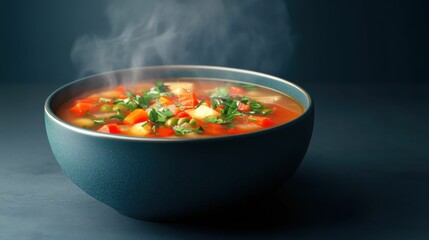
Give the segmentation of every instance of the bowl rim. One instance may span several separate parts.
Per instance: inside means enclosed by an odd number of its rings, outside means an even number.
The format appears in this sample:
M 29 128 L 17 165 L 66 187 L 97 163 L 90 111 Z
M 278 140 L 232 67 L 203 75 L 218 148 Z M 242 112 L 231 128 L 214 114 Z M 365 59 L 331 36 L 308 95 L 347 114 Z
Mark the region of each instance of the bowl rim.
M 111 139 L 135 141 L 148 142 L 179 142 L 196 141 L 200 142 L 209 141 L 213 141 L 254 136 L 267 133 L 278 130 L 278 129 L 291 126 L 295 124 L 308 116 L 313 108 L 313 101 L 309 93 L 301 87 L 296 84 L 281 78 L 266 74 L 254 71 L 235 68 L 217 66 L 197 65 L 161 65 L 157 66 L 148 66 L 128 68 L 121 69 L 99 73 L 83 77 L 66 84 L 53 91 L 47 98 L 44 105 L 45 116 L 47 116 L 56 123 L 72 131 L 86 135 L 103 138 Z M 248 133 L 229 135 L 212 137 L 194 138 L 149 138 L 115 134 L 103 133 L 92 130 L 79 127 L 71 124 L 63 120 L 56 115 L 51 108 L 50 104 L 55 96 L 66 88 L 79 82 L 85 81 L 92 78 L 109 74 L 126 71 L 140 70 L 145 71 L 162 70 L 165 69 L 191 69 L 214 70 L 234 72 L 258 76 L 286 84 L 300 91 L 306 98 L 308 102 L 308 106 L 300 116 L 288 122 L 272 127 Z

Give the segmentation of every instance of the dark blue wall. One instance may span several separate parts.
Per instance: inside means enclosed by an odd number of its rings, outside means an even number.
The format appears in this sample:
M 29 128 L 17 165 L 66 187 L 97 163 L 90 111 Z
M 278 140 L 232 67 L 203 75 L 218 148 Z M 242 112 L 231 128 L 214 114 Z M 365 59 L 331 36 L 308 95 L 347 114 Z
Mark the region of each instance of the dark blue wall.
M 294 54 L 290 65 L 281 70 L 276 74 L 296 82 L 333 82 L 377 81 L 386 82 L 411 81 L 426 81 L 429 75 L 428 26 L 427 4 L 423 1 L 408 1 L 404 0 L 378 1 L 367 0 L 355 1 L 331 0 L 327 1 L 313 0 L 287 0 L 296 45 Z M 0 81 L 27 82 L 67 82 L 74 79 L 77 74 L 70 60 L 70 52 L 74 39 L 88 33 L 101 34 L 108 31 L 108 23 L 104 14 L 107 0 L 76 0 L 72 1 L 60 0 L 26 1 L 0 0 L 0 24 L 2 32 L 0 41 Z

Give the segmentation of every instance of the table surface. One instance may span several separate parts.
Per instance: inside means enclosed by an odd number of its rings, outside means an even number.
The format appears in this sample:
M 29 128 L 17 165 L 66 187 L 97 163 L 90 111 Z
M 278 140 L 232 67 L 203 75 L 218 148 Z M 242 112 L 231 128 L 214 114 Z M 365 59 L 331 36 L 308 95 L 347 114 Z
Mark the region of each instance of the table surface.
M 308 239 L 429 239 L 429 126 L 427 84 L 416 85 L 404 84 L 388 85 L 366 84 L 355 85 L 347 84 L 311 84 L 304 86 L 312 95 L 316 104 L 316 114 L 314 134 L 307 154 L 300 168 L 286 184 L 278 201 L 262 204 L 241 220 L 227 221 L 228 216 L 209 223 L 154 223 L 135 220 L 121 215 L 114 210 L 90 197 L 73 184 L 62 172 L 51 152 L 45 132 L 43 118 L 43 105 L 45 98 L 59 85 L 0 85 L 0 101 L 3 107 L 0 119 L 0 239 L 172 239 L 240 239 L 244 237 L 252 239 L 275 239 L 279 238 Z

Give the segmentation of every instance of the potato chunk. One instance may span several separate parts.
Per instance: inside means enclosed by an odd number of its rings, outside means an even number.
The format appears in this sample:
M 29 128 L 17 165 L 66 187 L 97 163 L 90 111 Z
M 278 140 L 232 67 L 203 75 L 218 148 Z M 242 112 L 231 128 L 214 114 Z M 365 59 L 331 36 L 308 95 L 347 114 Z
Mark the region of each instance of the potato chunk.
M 149 135 L 150 131 L 150 127 L 144 123 L 139 123 L 135 124 L 129 129 L 128 134 L 134 136 L 145 136 Z
M 181 88 L 181 89 L 185 89 L 189 91 L 193 91 L 194 87 L 194 84 L 190 82 L 166 82 L 165 85 L 168 86 L 174 93 L 174 90 Z
M 72 123 L 73 124 L 80 127 L 88 127 L 88 128 L 93 126 L 94 124 L 93 120 L 92 120 L 88 118 L 80 118 L 73 120 Z
M 213 109 L 205 105 L 200 105 L 198 108 L 193 111 L 186 112 L 191 115 L 194 118 L 198 120 L 202 120 L 206 118 L 207 117 L 212 116 L 219 117 L 221 114 Z

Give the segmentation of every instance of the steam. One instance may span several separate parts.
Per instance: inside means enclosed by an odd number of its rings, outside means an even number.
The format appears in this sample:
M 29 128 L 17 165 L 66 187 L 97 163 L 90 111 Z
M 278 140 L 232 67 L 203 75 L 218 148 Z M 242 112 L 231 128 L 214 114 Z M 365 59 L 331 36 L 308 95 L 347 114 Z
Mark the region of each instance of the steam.
M 107 10 L 107 16 L 110 22 L 111 32 L 105 36 L 93 35 L 83 36 L 76 40 L 72 49 L 71 56 L 73 62 L 76 66 L 81 77 L 87 75 L 120 69 L 134 67 L 156 65 L 189 64 L 224 66 L 241 68 L 264 72 L 273 73 L 286 66 L 292 50 L 292 44 L 289 26 L 287 9 L 283 1 L 279 0 L 268 1 L 246 0 L 235 1 L 207 0 L 118 0 L 110 1 Z

